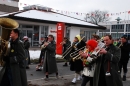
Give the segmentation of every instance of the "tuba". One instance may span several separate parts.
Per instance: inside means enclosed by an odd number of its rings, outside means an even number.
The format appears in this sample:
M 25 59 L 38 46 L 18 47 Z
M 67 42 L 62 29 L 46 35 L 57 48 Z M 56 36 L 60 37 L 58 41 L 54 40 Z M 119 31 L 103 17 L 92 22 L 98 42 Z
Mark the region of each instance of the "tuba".
M 4 63 L 3 58 L 5 57 L 3 56 L 8 56 L 10 49 L 10 42 L 9 42 L 11 30 L 16 29 L 19 27 L 18 21 L 17 23 L 15 20 L 8 18 L 0 18 L 0 27 L 2 31 L 1 33 L 0 40 L 0 65 L 3 65 Z

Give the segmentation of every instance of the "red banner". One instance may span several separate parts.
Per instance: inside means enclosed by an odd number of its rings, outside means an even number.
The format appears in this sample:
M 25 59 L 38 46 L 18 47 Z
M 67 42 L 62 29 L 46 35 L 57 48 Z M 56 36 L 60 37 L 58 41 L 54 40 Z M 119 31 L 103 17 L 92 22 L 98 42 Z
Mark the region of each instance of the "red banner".
M 63 48 L 60 43 L 63 42 L 64 34 L 65 24 L 63 23 L 57 23 L 57 35 L 56 46 L 57 44 L 56 49 L 56 54 L 62 55 Z

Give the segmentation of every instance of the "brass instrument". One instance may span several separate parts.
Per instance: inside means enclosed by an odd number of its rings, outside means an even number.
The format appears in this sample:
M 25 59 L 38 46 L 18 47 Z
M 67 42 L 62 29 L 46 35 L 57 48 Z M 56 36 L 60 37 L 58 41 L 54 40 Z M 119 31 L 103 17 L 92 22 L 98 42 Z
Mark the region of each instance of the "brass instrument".
M 2 31 L 2 34 L 0 38 L 0 64 L 3 65 L 4 64 L 3 59 L 4 56 L 8 56 L 8 54 L 10 50 L 10 42 L 9 42 L 11 30 L 16 29 L 19 27 L 18 21 L 17 23 L 15 20 L 8 18 L 0 18 L 0 27 Z
M 73 61 L 74 61 L 78 59 L 82 59 L 82 58 L 79 53 L 73 58 L 72 57 Z M 89 50 L 86 48 L 85 47 L 83 51 L 82 49 L 83 53 L 85 53 Z
M 43 44 L 41 47 L 41 50 L 47 47 Z M 51 43 L 49 41 L 46 43 Z
M 62 46 L 64 44 L 62 43 L 66 41 L 64 41 L 60 43 L 57 47 L 58 48 Z
M 74 46 L 75 50 L 76 49 L 78 48 L 76 47 L 78 43 L 79 44 L 85 37 L 84 35 L 81 40 L 79 42 L 72 46 L 70 44 L 70 48 L 69 46 L 68 49 L 62 54 L 62 58 L 66 58 L 64 57 L 66 56 L 70 53 Z
M 104 43 L 100 40 L 99 42 L 98 40 L 98 45 L 97 46 L 93 52 L 92 51 L 91 55 L 97 56 L 99 52 L 105 45 L 105 43 Z M 81 59 L 82 57 L 78 54 L 77 53 L 73 59 L 74 62 L 76 59 Z M 87 52 L 89 50 L 86 48 L 82 51 Z M 97 49 L 98 47 L 98 50 L 95 50 Z
M 86 46 L 83 47 L 75 51 L 70 54 L 70 57 L 74 57 L 78 55 L 78 53 L 76 53 L 84 49 Z
M 121 43 L 120 44 L 118 47 L 119 48 L 124 45 Z

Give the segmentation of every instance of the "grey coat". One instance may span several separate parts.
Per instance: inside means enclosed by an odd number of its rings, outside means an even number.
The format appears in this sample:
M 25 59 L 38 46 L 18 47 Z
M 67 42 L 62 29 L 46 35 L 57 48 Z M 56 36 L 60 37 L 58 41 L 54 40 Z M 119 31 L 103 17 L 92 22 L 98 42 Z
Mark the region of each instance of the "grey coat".
M 93 80 L 94 78 L 93 85 L 94 86 L 98 86 L 99 79 L 100 75 L 99 77 L 101 70 L 100 72 L 101 66 L 102 65 L 103 65 L 104 71 L 106 74 L 108 66 L 108 61 L 110 61 L 110 70 L 111 76 L 105 76 L 107 86 L 123 86 L 120 74 L 119 72 L 118 63 L 120 59 L 121 55 L 121 50 L 115 46 L 113 45 L 112 45 L 108 48 L 110 48 L 105 56 L 101 55 L 103 56 L 97 57 L 98 59 L 97 60 L 97 64 L 94 75 Z M 100 63 L 102 63 L 102 59 L 104 58 L 104 60 L 103 64 Z
M 55 58 L 56 52 L 55 53 L 56 49 L 56 45 L 55 41 L 51 41 L 53 42 L 49 43 L 48 47 L 47 45 L 46 48 L 43 48 L 44 53 L 43 56 L 44 56 L 43 69 L 44 72 L 53 73 L 59 72 L 58 71 L 56 61 L 56 56 Z M 45 69 L 49 68 L 48 69 L 48 70 Z
M 4 74 L 8 74 L 6 73 L 5 72 L 5 71 L 10 69 L 11 71 L 12 78 L 13 82 L 13 86 L 27 86 L 27 82 L 26 71 L 24 63 L 25 57 L 24 47 L 22 43 L 23 42 L 20 42 L 17 38 L 17 40 L 13 42 L 11 40 L 11 47 L 10 51 L 9 56 L 4 57 L 3 59 L 5 62 L 5 64 L 0 72 L 0 82 L 1 84 Z

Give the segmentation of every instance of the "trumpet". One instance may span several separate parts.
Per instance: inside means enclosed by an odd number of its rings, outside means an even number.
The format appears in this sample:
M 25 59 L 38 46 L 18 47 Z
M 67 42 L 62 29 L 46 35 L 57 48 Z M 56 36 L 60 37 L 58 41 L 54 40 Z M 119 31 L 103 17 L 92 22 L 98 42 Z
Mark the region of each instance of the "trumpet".
M 58 48 L 62 46 L 64 42 L 65 44 L 65 41 L 64 41 L 60 43 L 57 47 Z
M 41 49 L 47 48 L 46 47 L 44 43 L 41 47 Z M 48 41 L 47 43 L 49 44 L 51 42 Z

